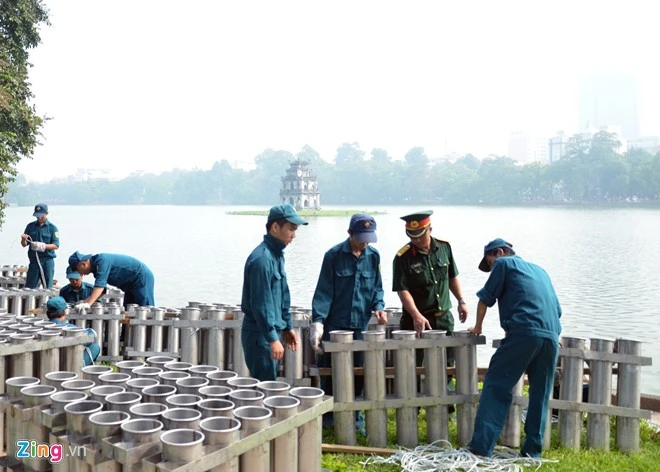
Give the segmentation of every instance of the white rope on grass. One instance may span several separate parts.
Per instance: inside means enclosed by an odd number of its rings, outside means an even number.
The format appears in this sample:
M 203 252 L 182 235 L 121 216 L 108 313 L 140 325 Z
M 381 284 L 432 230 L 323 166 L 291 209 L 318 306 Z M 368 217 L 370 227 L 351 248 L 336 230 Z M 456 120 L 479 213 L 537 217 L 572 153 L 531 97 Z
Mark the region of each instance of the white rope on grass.
M 492 457 L 483 457 L 475 455 L 465 448 L 454 449 L 448 441 L 440 440 L 428 445 L 419 446 L 412 450 L 401 448 L 394 454 L 388 457 L 373 456 L 361 463 L 365 468 L 372 464 L 383 464 L 398 465 L 405 472 L 463 471 L 468 472 L 520 472 L 527 468 L 537 470 L 545 463 L 555 463 L 559 461 L 537 458 L 523 457 L 515 450 L 500 446 L 496 447 Z

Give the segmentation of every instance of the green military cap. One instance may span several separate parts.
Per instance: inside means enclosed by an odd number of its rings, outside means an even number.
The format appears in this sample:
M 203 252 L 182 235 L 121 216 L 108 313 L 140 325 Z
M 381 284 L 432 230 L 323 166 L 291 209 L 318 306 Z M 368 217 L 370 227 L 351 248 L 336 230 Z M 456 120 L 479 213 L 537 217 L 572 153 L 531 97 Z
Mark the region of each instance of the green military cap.
M 433 214 L 433 210 L 424 210 L 426 211 L 421 211 L 401 217 L 406 223 L 406 233 L 409 237 L 416 238 L 422 236 L 430 226 L 431 222 L 429 217 Z

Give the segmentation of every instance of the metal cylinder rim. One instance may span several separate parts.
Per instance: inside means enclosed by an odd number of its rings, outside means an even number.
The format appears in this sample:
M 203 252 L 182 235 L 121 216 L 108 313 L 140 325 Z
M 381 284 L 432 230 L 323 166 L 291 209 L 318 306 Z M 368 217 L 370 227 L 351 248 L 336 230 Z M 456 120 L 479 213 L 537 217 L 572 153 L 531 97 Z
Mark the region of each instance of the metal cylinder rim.
M 239 419 L 232 417 L 212 417 L 201 420 L 199 424 L 201 430 L 206 432 L 213 433 L 226 433 L 238 431 L 241 427 L 241 422 Z M 218 429 L 216 425 L 215 429 L 212 424 L 218 422 L 222 423 L 227 422 L 232 425 L 221 429 Z
M 192 429 L 184 428 L 180 428 L 163 432 L 160 438 L 161 442 L 169 446 L 182 447 L 188 447 L 200 444 L 205 440 L 205 436 L 202 432 Z M 170 439 L 170 436 L 182 435 L 183 434 L 189 434 L 193 436 L 194 440 L 183 443 L 179 442 L 175 442 Z

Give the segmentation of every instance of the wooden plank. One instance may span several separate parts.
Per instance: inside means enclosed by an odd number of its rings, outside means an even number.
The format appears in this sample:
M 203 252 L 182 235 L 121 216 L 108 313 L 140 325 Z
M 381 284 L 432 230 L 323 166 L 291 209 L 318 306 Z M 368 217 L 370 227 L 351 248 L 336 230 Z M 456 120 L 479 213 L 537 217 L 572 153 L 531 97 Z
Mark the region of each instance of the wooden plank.
M 458 338 L 450 336 L 442 339 L 427 339 L 421 338 L 413 340 L 401 340 L 387 339 L 383 341 L 375 341 L 371 342 L 365 341 L 353 341 L 350 343 L 323 342 L 323 348 L 326 353 L 337 352 L 374 350 L 391 350 L 411 348 L 418 349 L 444 347 L 459 347 L 471 345 L 481 345 L 486 344 L 486 340 L 485 336 L 476 336 L 468 338 Z
M 579 358 L 583 359 L 586 361 L 592 360 L 601 361 L 609 361 L 615 363 L 633 364 L 637 365 L 648 366 L 652 365 L 652 357 L 637 356 L 629 354 L 611 353 L 586 349 L 566 348 L 560 347 L 559 352 L 559 356 Z M 492 347 L 496 348 L 500 346 L 502 339 L 497 339 L 492 341 Z
M 347 454 L 353 454 L 370 455 L 387 456 L 395 454 L 399 451 L 398 450 L 386 448 L 341 445 L 324 443 L 322 446 L 322 453 Z
M 322 368 L 314 367 L 310 367 L 310 376 L 318 375 L 322 376 L 332 376 L 332 368 Z M 386 367 L 385 372 L 386 377 L 393 377 L 396 373 L 394 367 Z M 364 376 L 364 368 L 360 367 L 354 367 L 353 371 L 355 376 Z M 447 376 L 456 376 L 455 368 L 449 366 L 446 370 Z M 487 368 L 478 368 L 478 376 L 482 379 L 484 377 L 488 370 Z M 425 375 L 425 367 L 416 367 L 416 375 Z
M 259 446 L 319 417 L 325 413 L 333 410 L 333 401 L 331 397 L 326 397 L 322 402 L 296 415 L 281 421 L 263 430 L 245 437 L 230 446 L 219 449 L 215 446 L 204 446 L 201 459 L 183 465 L 179 463 L 157 462 L 163 456 L 157 455 L 142 461 L 142 471 L 147 472 L 205 472 Z
M 44 341 L 33 341 L 23 344 L 4 344 L 0 345 L 0 356 L 9 356 L 17 354 L 21 354 L 27 352 L 34 352 L 57 348 L 66 347 L 93 342 L 94 338 L 92 335 L 84 334 L 83 335 L 73 336 L 66 336 L 62 335 L 58 338 Z
M 101 315 L 85 314 L 68 314 L 67 317 L 67 321 L 72 320 L 82 320 L 91 321 L 100 320 L 109 321 L 114 320 L 123 321 L 126 317 L 123 315 L 115 315 L 105 314 Z
M 163 356 L 167 356 L 176 358 L 180 358 L 180 353 L 176 353 L 161 351 L 132 351 L 128 350 L 130 351 L 126 351 L 126 357 L 140 357 Z
M 478 403 L 480 395 L 476 394 L 466 395 L 452 395 L 454 394 L 437 397 L 421 396 L 408 399 L 392 398 L 392 397 L 382 400 L 375 400 L 371 401 L 357 400 L 349 402 L 335 402 L 333 412 L 348 411 L 387 409 L 396 409 L 404 407 L 425 407 L 430 406 Z

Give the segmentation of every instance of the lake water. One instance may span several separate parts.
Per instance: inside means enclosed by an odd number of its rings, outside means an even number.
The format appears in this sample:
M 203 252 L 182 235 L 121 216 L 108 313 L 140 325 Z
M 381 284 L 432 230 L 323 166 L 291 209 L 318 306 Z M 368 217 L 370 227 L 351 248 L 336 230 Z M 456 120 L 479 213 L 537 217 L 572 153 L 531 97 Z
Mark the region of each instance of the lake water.
M 655 366 L 642 368 L 642 392 L 660 394 L 660 368 L 658 364 L 660 325 L 657 320 L 660 304 L 660 209 L 639 208 L 495 207 L 433 207 L 433 235 L 451 241 L 460 274 L 464 296 L 469 302 L 470 315 L 465 325 L 456 324 L 458 330 L 472 325 L 476 308 L 476 293 L 488 276 L 477 269 L 484 244 L 495 237 L 502 237 L 510 241 L 519 255 L 544 267 L 551 276 L 563 308 L 563 334 L 568 336 L 635 339 L 644 342 L 643 355 L 653 357 Z M 155 298 L 159 306 L 182 307 L 190 301 L 240 303 L 244 260 L 265 234 L 265 217 L 227 215 L 228 210 L 255 209 L 251 207 L 174 206 L 51 206 L 49 217 L 59 227 L 61 242 L 55 278 L 66 284 L 65 269 L 68 256 L 76 250 L 87 253 L 112 252 L 131 255 L 143 261 L 153 270 L 156 279 Z M 345 239 L 349 217 L 309 217 L 310 224 L 299 229 L 295 241 L 286 249 L 286 264 L 293 304 L 309 308 L 325 250 Z M 391 292 L 392 260 L 397 250 L 407 241 L 401 216 L 423 208 L 417 207 L 369 207 L 368 210 L 387 212 L 376 216 L 379 241 L 374 245 L 381 253 L 386 306 L 401 307 L 396 293 Z M 14 207 L 6 209 L 6 219 L 0 235 L 0 264 L 27 264 L 27 256 L 19 241 L 26 224 L 33 220 L 31 207 Z M 486 315 L 483 332 L 489 340 L 503 337 L 495 308 Z M 493 349 L 487 346 L 479 346 L 479 366 L 486 366 Z

